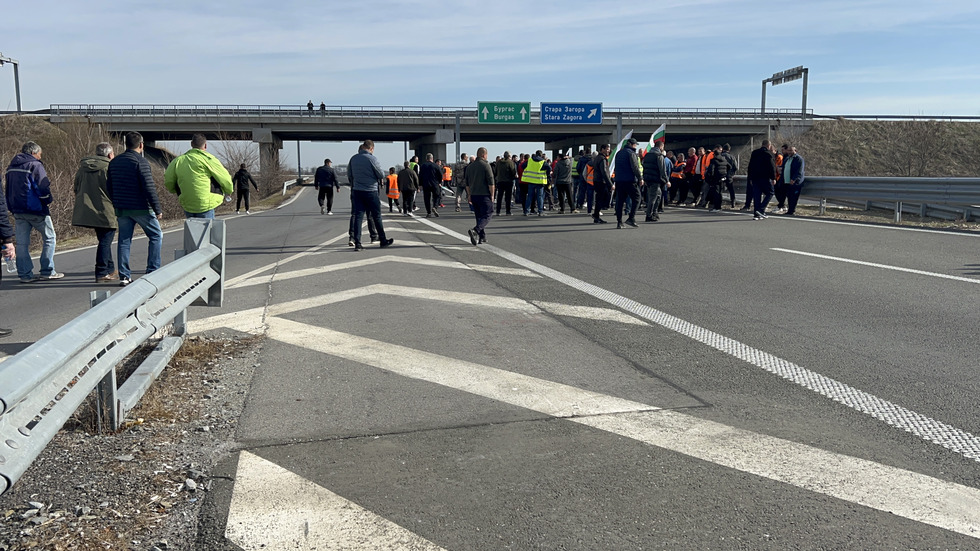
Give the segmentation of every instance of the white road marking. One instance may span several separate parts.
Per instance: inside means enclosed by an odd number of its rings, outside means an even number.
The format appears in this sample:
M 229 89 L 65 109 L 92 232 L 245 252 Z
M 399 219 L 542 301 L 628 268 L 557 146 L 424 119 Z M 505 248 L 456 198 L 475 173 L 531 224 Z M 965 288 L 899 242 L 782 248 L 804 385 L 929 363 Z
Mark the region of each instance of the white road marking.
M 647 405 L 491 367 L 280 318 L 270 318 L 268 336 L 279 341 L 385 370 L 405 377 L 429 382 L 596 428 L 703 460 L 973 537 L 980 538 L 980 490 L 912 472 L 713 422 Z
M 285 202 L 276 207 L 276 211 L 277 210 L 288 206 L 294 202 L 303 194 L 306 189 L 305 187 L 301 187 L 299 191 L 292 197 Z
M 433 230 L 427 230 L 411 228 L 389 227 L 385 227 L 386 233 L 393 232 L 405 232 L 415 234 L 441 235 L 445 235 L 440 232 Z
M 819 254 L 780 248 L 771 248 L 770 250 L 804 256 L 829 260 L 859 265 L 927 276 L 953 280 L 958 281 L 980 284 L 980 280 L 958 276 L 937 273 L 889 265 L 875 263 Z
M 913 411 L 805 368 L 789 361 L 612 292 L 491 245 L 484 245 L 485 249 L 511 262 L 590 295 L 640 317 L 784 378 L 796 384 L 895 427 L 906 431 L 980 463 L 980 438 L 970 433 Z M 424 219 L 424 223 L 462 241 L 469 241 L 469 237 Z
M 348 237 L 348 233 L 344 233 L 328 240 L 307 250 L 269 264 L 253 270 L 245 274 L 226 280 L 225 284 L 225 288 L 231 288 L 240 282 L 297 259 L 302 258 L 318 251 L 344 238 Z
M 625 314 L 618 310 L 603 308 L 571 305 L 559 303 L 536 301 L 532 301 L 533 304 L 554 315 L 598 320 L 603 321 L 614 321 L 629 324 L 648 326 L 649 324 L 631 316 Z
M 246 551 L 259 550 L 270 551 L 306 549 L 358 549 L 384 551 L 405 549 L 438 551 L 442 548 L 404 528 L 310 481 L 256 455 L 243 450 L 240 456 L 225 533 L 226 538 Z
M 382 256 L 370 257 L 359 260 L 286 272 L 277 272 L 273 277 L 278 281 L 296 278 L 308 277 L 313 275 L 388 262 L 402 263 L 426 266 L 469 270 L 536 278 L 541 277 L 528 270 L 493 266 L 477 265 L 469 265 L 454 261 L 435 260 L 405 257 L 390 255 L 382 255 Z M 266 284 L 273 278 L 272 274 L 258 278 L 246 279 L 242 276 L 235 278 L 235 283 L 226 283 L 226 289 Z M 303 256 L 310 254 L 304 251 Z

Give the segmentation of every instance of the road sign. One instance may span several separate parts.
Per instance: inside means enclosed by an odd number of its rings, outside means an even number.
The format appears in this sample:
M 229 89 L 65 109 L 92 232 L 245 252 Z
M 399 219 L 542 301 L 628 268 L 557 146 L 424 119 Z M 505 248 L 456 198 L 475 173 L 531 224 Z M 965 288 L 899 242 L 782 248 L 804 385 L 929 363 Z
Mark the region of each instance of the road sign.
M 803 66 L 798 66 L 798 67 L 773 74 L 770 80 L 773 86 L 802 78 L 805 70 Z
M 478 114 L 478 123 L 483 124 L 530 124 L 530 102 L 491 102 L 478 102 L 477 108 Z
M 541 124 L 602 124 L 602 103 L 547 103 L 541 102 Z

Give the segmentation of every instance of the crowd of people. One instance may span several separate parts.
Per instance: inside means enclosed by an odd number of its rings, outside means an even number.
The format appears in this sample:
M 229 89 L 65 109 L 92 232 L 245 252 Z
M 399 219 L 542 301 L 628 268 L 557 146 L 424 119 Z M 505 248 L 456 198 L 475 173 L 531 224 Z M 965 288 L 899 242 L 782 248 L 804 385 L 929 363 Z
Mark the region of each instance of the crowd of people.
M 463 153 L 457 163 L 448 164 L 427 153 L 422 163 L 416 155 L 404 162 L 401 168 L 390 167 L 386 174 L 374 156 L 370 155 L 371 171 L 358 171 L 363 182 L 356 191 L 377 187 L 377 216 L 373 204 L 353 208 L 367 214 L 372 243 L 380 240 L 386 246 L 380 227 L 381 193 L 387 198 L 389 212 L 415 217 L 420 194 L 426 218 L 439 217 L 446 193 L 454 196 L 455 212 L 460 212 L 464 199 L 478 220 L 470 235 L 474 246 L 486 242 L 485 229 L 492 215 L 510 216 L 515 208 L 525 216 L 547 216 L 546 211 L 574 214 L 585 211 L 595 224 L 606 224 L 602 211 L 613 208 L 618 229 L 637 226 L 636 213 L 644 207 L 645 222 L 658 222 L 665 205 L 707 208 L 710 213 L 722 209 L 726 194 L 731 209 L 737 206 L 733 179 L 740 167 L 728 144 L 688 149 L 686 153 L 666 150 L 664 140 L 656 140 L 641 151 L 637 140 L 630 138 L 613 156 L 611 144 L 602 144 L 594 154 L 586 147 L 575 156 L 560 152 L 553 161 L 541 149 L 534 153 L 513 155 L 507 150 L 493 161 L 486 160 L 486 148 L 479 148 L 476 157 Z M 747 192 L 742 211 L 753 211 L 755 221 L 767 218 L 767 205 L 774 195 L 778 202 L 777 213 L 794 216 L 804 179 L 804 161 L 795 148 L 785 143 L 779 154 L 767 139 L 752 153 L 747 170 Z M 328 158 L 315 177 L 321 211 L 325 193 L 328 198 L 327 214 L 331 214 L 333 190 L 339 186 Z M 360 224 L 352 213 L 349 245 L 360 251 Z M 373 152 L 373 142 L 366 141 L 351 161 L 351 167 L 367 151 Z M 348 177 L 354 187 L 354 172 L 349 169 Z

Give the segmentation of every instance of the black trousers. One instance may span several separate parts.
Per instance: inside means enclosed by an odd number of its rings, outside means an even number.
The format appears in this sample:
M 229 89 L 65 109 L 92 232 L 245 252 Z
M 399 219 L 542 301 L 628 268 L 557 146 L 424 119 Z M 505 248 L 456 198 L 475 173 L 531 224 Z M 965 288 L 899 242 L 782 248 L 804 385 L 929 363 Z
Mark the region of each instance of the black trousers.
M 567 202 L 569 210 L 573 210 L 575 205 L 572 195 L 572 189 L 570 184 L 557 184 L 556 188 L 559 205 L 561 210 L 564 211 Z
M 496 214 L 499 215 L 501 210 L 501 204 L 504 203 L 507 215 L 511 214 L 511 209 L 513 190 L 513 182 L 498 182 L 496 185 Z
M 402 198 L 402 207 L 401 211 L 405 214 L 409 214 L 413 211 L 416 192 L 415 190 L 401 190 Z
M 250 189 L 238 189 L 237 192 L 236 211 L 240 210 L 242 201 L 244 200 L 246 210 L 250 210 L 250 200 L 249 202 L 250 194 Z
M 629 220 L 633 220 L 637 209 L 640 203 L 640 194 L 637 182 L 616 182 L 616 199 L 615 210 L 617 222 L 622 222 L 623 212 L 628 198 L 630 201 L 629 207 L 627 213 Z
M 594 187 L 595 199 L 593 214 L 593 218 L 598 219 L 600 216 L 600 211 L 609 207 L 611 193 L 611 189 L 603 185 L 596 184 Z
M 326 209 L 328 212 L 332 212 L 332 208 L 333 202 L 334 191 L 332 186 L 325 186 L 319 188 L 318 197 L 318 203 L 320 207 L 324 207 L 324 200 L 326 197 Z
M 429 186 L 425 186 L 422 188 L 425 207 L 427 214 L 431 214 L 433 210 L 437 210 L 439 202 L 439 195 L 437 189 Z

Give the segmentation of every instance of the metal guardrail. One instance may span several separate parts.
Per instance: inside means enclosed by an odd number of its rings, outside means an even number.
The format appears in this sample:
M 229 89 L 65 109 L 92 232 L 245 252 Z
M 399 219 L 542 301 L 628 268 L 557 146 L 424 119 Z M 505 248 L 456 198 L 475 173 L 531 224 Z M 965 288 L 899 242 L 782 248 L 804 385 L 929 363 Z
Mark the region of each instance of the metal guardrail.
M 358 118 L 391 116 L 441 119 L 454 118 L 457 113 L 468 119 L 476 119 L 477 113 L 474 107 L 383 106 L 325 106 L 322 111 L 318 107 L 310 111 L 306 105 L 178 105 L 124 104 L 52 104 L 50 108 L 50 115 L 65 117 L 173 117 L 177 116 L 200 117 L 314 117 L 321 116 Z M 605 107 L 604 117 L 613 119 L 620 115 L 625 119 L 646 118 L 659 119 L 703 119 L 714 118 L 737 119 L 800 119 L 800 109 L 768 109 L 764 112 L 753 108 L 620 108 Z M 530 115 L 534 121 L 540 110 L 532 109 Z M 812 110 L 808 110 L 808 118 L 813 116 Z
M 183 251 L 178 251 L 178 260 L 140 278 L 109 298 L 107 292 L 92 292 L 92 309 L 0 364 L 0 494 L 5 493 L 22 475 L 69 418 L 94 390 L 98 389 L 98 411 L 107 413 L 115 430 L 183 342 L 187 307 L 194 304 L 220 306 L 223 298 L 225 231 L 223 221 L 186 220 Z M 115 367 L 129 354 L 171 322 L 174 336 L 165 338 L 120 388 L 116 386 Z

